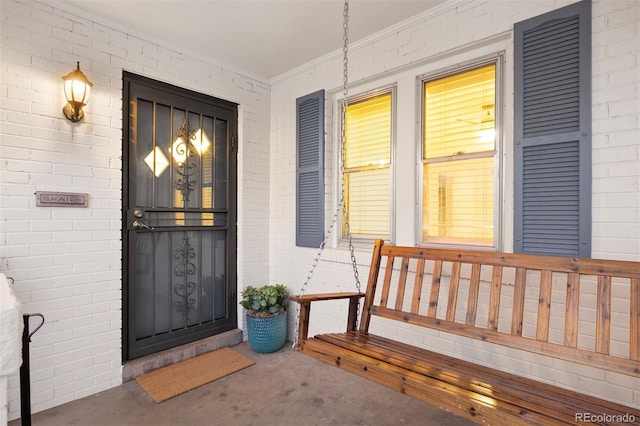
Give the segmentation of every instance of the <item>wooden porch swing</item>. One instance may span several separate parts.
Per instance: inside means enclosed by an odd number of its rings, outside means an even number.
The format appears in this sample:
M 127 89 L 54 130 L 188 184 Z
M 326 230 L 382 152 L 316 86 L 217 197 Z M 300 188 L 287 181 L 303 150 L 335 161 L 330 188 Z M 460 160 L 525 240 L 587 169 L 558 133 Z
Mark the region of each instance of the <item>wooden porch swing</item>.
M 425 341 L 448 335 L 464 336 L 457 344 L 469 347 L 470 355 L 485 350 L 472 341 L 477 340 L 506 348 L 502 353 L 525 351 L 565 361 L 559 368 L 584 365 L 617 373 L 640 385 L 640 262 L 570 258 L 465 250 L 432 249 L 416 247 L 386 246 L 378 239 L 374 246 L 360 323 L 356 324 L 359 293 L 312 294 L 292 297 L 300 306 L 297 347 L 301 352 L 476 422 L 491 425 L 557 425 L 587 422 L 604 425 L 617 424 L 640 424 L 640 409 L 604 400 L 437 352 L 414 346 L 369 332 L 372 319 L 419 327 L 424 330 Z M 311 302 L 345 299 L 350 303 L 346 331 L 308 337 Z M 592 325 L 579 319 L 580 298 L 593 297 L 594 288 L 597 308 Z M 628 335 L 612 337 L 611 318 L 629 313 Z M 564 331 L 560 341 L 552 339 L 553 319 L 564 312 Z M 537 294 L 537 316 L 525 310 L 526 294 Z M 489 291 L 488 312 L 482 314 L 478 308 L 482 287 Z M 612 305 L 612 288 L 629 288 L 629 297 L 619 298 Z M 565 298 L 552 297 L 552 286 L 566 289 Z M 468 291 L 467 301 L 457 297 L 462 288 Z M 626 341 L 626 353 L 619 353 L 620 340 Z M 437 315 L 439 305 L 445 306 L 444 316 Z M 581 343 L 590 339 L 593 344 L 588 348 Z M 429 298 L 424 303 L 421 299 L 423 294 Z M 446 288 L 446 296 L 439 294 Z

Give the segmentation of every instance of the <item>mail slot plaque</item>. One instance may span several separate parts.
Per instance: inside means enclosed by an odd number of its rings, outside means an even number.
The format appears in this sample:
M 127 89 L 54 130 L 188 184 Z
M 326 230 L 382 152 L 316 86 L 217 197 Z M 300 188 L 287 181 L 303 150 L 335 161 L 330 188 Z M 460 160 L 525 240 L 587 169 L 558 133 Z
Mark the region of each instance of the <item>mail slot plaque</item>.
M 84 193 L 58 192 L 36 191 L 36 207 L 88 207 L 88 194 Z

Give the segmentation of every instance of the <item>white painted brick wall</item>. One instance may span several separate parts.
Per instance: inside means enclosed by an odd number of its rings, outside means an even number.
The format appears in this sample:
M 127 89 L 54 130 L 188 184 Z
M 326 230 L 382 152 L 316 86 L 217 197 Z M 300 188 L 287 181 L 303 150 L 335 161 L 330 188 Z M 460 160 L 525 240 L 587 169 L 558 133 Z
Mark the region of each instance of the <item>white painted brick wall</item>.
M 268 239 L 269 163 L 269 83 L 219 65 L 208 63 L 116 30 L 107 25 L 37 1 L 1 0 L 0 9 L 0 270 L 15 278 L 15 289 L 25 312 L 42 312 L 46 320 L 44 327 L 34 336 L 31 346 L 32 411 L 36 412 L 113 387 L 121 383 L 121 307 L 122 303 L 121 268 L 122 71 L 125 70 L 239 103 L 239 255 L 238 282 L 267 282 L 269 265 Z M 65 119 L 61 110 L 65 103 L 61 77 L 73 69 L 77 60 L 94 85 L 84 121 L 74 124 Z M 89 193 L 89 208 L 35 208 L 34 191 L 64 191 Z M 19 417 L 19 379 L 12 376 L 9 381 L 9 420 Z
M 322 88 L 335 92 L 341 80 L 341 57 L 332 54 L 273 80 L 273 90 L 268 84 L 123 33 L 105 25 L 38 2 L 2 0 L 0 29 L 0 269 L 17 279 L 16 290 L 27 311 L 44 313 L 48 321 L 32 343 L 32 388 L 35 412 L 120 384 L 121 353 L 120 211 L 121 163 L 121 74 L 123 69 L 240 103 L 239 206 L 239 285 L 283 282 L 295 292 L 303 281 L 316 251 L 295 248 L 295 189 L 290 185 L 295 175 L 295 98 Z M 639 5 L 636 1 L 593 2 L 594 221 L 593 234 L 594 257 L 640 259 L 640 174 L 638 144 L 640 134 L 639 87 Z M 406 27 L 354 45 L 350 59 L 350 80 L 360 81 L 359 90 L 382 79 L 393 80 L 391 72 L 414 63 L 426 68 L 440 68 L 450 52 L 474 59 L 473 42 L 505 33 L 508 42 L 512 23 L 570 3 L 566 1 L 512 2 L 471 1 L 455 8 L 448 4 L 437 11 L 418 18 Z M 640 391 L 624 378 L 571 368 L 528 353 L 505 353 L 438 333 L 415 344 L 435 343 L 449 353 L 458 353 L 488 364 L 510 364 L 508 368 L 550 380 L 566 369 L 566 377 L 586 376 L 594 386 L 607 383 L 617 399 L 640 405 Z M 70 70 L 77 60 L 96 86 L 84 123 L 71 124 L 62 117 L 63 96 L 59 78 Z M 346 251 L 329 249 L 310 286 L 314 291 L 354 289 Z M 37 190 L 68 190 L 91 194 L 89 210 L 35 208 L 33 193 Z M 312 326 L 312 332 L 342 328 L 346 308 L 332 305 L 313 313 L 322 321 Z M 10 378 L 8 395 L 10 419 L 17 417 L 19 409 L 17 377 Z M 357 251 L 362 276 L 365 281 L 370 252 L 365 247 Z M 398 231 L 398 243 L 413 243 L 412 229 Z M 415 332 L 381 327 L 408 340 L 415 339 Z M 410 213 L 413 196 L 399 193 L 400 202 Z M 510 50 L 507 42 L 507 75 L 511 76 Z M 505 240 L 511 239 L 508 217 L 505 221 Z M 567 378 L 567 386 L 580 388 L 584 385 Z M 506 198 L 505 213 L 510 216 L 511 200 Z M 405 129 L 408 140 L 415 141 L 415 135 Z M 331 185 L 326 196 L 333 201 Z M 507 94 L 512 84 L 507 77 Z M 507 110 L 513 101 L 507 96 Z
M 398 113 L 396 167 L 405 181 L 396 182 L 396 244 L 414 245 L 416 241 L 415 174 L 406 171 L 417 169 L 417 137 L 415 129 L 416 76 L 501 50 L 505 51 L 505 118 L 503 207 L 504 221 L 502 230 L 503 246 L 507 252 L 512 245 L 513 183 L 513 130 L 513 23 L 574 3 L 573 1 L 472 1 L 461 3 L 448 2 L 437 9 L 368 39 L 351 44 L 349 58 L 350 94 L 362 93 L 391 83 L 398 84 Z M 640 261 L 640 3 L 636 1 L 614 1 L 594 0 L 592 8 L 593 110 L 593 257 Z M 280 76 L 272 81 L 271 104 L 271 127 L 270 280 L 283 283 L 298 293 L 314 258 L 316 250 L 295 247 L 295 188 L 289 184 L 295 180 L 295 99 L 322 88 L 327 90 L 327 112 L 332 112 L 341 93 L 342 65 L 341 52 L 336 52 Z M 640 391 L 637 380 L 591 368 L 458 337 L 426 331 L 420 333 L 402 326 L 373 322 L 372 330 L 416 345 L 433 348 L 481 363 L 635 406 L 640 408 Z M 349 263 L 349 252 L 343 248 L 327 248 L 307 292 L 354 291 Z M 334 304 L 313 307 L 310 334 L 343 329 L 346 319 L 345 309 Z M 336 166 L 331 154 L 335 150 L 333 122 L 327 123 L 327 170 Z M 364 286 L 371 251 L 364 245 L 356 251 Z M 336 203 L 335 175 L 328 171 L 327 201 Z M 293 337 L 295 313 L 293 308 L 289 318 Z M 326 209 L 329 219 L 334 211 L 332 207 Z M 618 324 L 625 328 L 624 319 L 618 318 Z

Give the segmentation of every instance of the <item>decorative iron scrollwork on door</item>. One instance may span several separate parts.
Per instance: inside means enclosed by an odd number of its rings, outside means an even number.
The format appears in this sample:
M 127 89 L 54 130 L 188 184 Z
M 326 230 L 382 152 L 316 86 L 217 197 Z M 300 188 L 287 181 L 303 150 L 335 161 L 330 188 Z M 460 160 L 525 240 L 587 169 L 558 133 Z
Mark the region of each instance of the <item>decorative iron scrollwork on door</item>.
M 177 163 L 176 171 L 179 176 L 176 180 L 176 188 L 182 195 L 182 200 L 185 205 L 189 200 L 189 196 L 196 186 L 196 182 L 193 178 L 197 171 L 197 165 L 193 162 L 188 162 L 188 158 L 197 156 L 200 150 L 199 146 L 201 145 L 198 140 L 198 131 L 190 128 L 188 116 L 185 116 L 183 123 L 177 130 L 176 139 L 172 147 L 172 154 Z
M 198 268 L 189 260 L 196 256 L 195 249 L 189 243 L 189 238 L 185 237 L 181 245 L 176 251 L 175 257 L 179 262 L 174 270 L 175 276 L 180 278 L 185 277 L 182 281 L 174 285 L 174 292 L 181 300 L 176 301 L 175 305 L 178 312 L 182 313 L 185 321 L 189 321 L 189 314 L 195 307 L 196 300 L 191 296 L 195 291 L 197 286 L 195 282 L 189 280 L 189 276 L 194 276 Z

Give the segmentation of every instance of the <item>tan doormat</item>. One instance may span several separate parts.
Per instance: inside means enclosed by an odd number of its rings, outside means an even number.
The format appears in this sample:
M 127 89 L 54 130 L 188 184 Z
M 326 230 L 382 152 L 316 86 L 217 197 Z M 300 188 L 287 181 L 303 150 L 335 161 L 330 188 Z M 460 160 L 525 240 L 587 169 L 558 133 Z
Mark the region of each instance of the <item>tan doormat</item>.
M 155 370 L 137 377 L 136 380 L 143 389 L 158 403 L 166 400 L 255 364 L 253 360 L 229 348 L 225 348 L 201 355 L 182 362 Z

